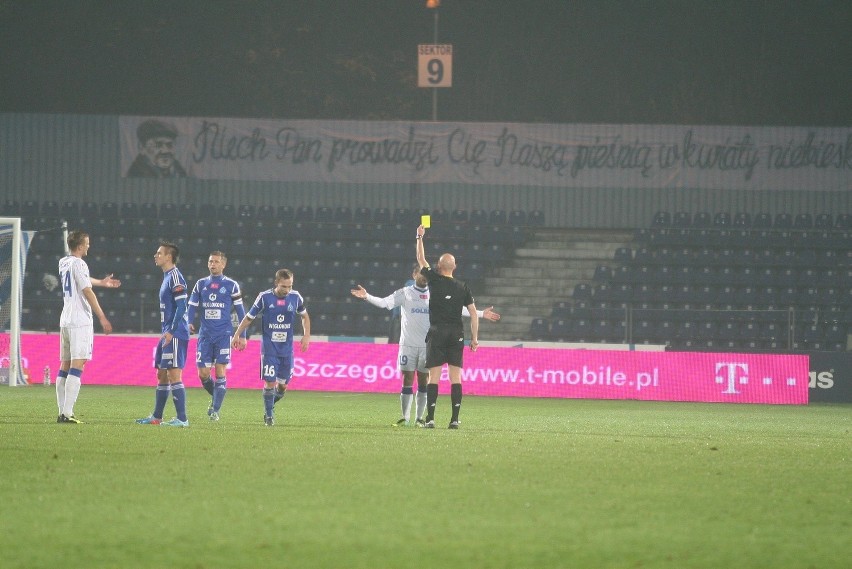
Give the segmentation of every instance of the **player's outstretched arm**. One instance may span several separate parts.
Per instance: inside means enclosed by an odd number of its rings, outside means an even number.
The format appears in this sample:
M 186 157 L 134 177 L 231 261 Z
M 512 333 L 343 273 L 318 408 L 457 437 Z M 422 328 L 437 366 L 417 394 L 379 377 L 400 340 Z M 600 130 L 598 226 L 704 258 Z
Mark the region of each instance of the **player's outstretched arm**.
M 113 274 L 108 274 L 102 279 L 89 278 L 93 286 L 99 286 L 107 288 L 117 288 L 121 286 L 121 281 L 117 279 L 113 278 Z
M 471 351 L 476 351 L 479 344 L 478 339 L 479 321 L 479 317 L 474 303 L 472 303 L 467 306 L 471 319 L 470 324 L 471 336 L 470 347 Z
M 482 317 L 487 320 L 495 322 L 500 320 L 501 315 L 493 310 L 493 306 L 490 306 L 482 311 Z

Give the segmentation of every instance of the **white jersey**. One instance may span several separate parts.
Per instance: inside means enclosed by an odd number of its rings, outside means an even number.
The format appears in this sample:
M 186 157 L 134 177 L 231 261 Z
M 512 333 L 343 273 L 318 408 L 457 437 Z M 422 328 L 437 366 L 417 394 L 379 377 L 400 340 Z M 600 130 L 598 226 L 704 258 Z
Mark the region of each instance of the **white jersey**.
M 93 326 L 92 308 L 83 293 L 84 288 L 92 288 L 88 267 L 83 259 L 75 256 L 69 255 L 59 260 L 59 271 L 64 303 L 60 319 L 60 327 L 72 327 Z
M 429 307 L 430 292 L 428 287 L 422 289 L 413 284 L 397 290 L 389 296 L 380 298 L 367 294 L 365 300 L 375 306 L 391 310 L 399 305 L 401 312 L 401 330 L 399 342 L 401 346 L 426 347 L 426 336 L 430 328 Z M 462 316 L 470 317 L 467 307 L 463 307 Z M 482 311 L 477 311 L 478 315 L 482 317 Z
M 425 347 L 430 324 L 429 317 L 429 288 L 418 288 L 415 284 L 397 290 L 389 296 L 380 298 L 367 294 L 366 300 L 373 305 L 390 310 L 398 306 L 401 310 L 401 324 L 400 345 L 416 347 Z

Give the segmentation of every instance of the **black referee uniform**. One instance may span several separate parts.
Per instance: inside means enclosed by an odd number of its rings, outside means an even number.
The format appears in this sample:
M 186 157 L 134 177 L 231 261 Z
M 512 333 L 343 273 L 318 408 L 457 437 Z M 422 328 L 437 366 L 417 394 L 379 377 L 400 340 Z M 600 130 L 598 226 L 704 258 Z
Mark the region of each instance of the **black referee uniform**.
M 433 271 L 430 266 L 421 268 L 421 272 L 427 279 L 430 291 L 429 309 L 430 313 L 430 327 L 427 335 L 426 368 L 441 367 L 444 363 L 461 368 L 463 363 L 464 333 L 462 319 L 462 309 L 475 303 L 468 286 L 463 282 L 449 276 L 445 276 Z M 451 388 L 452 416 L 449 429 L 457 429 L 459 425 L 458 419 L 462 398 L 462 383 L 452 383 Z M 426 428 L 434 428 L 434 416 L 438 395 L 438 384 L 430 382 L 427 388 L 427 413 L 425 424 Z
M 463 368 L 464 331 L 462 317 L 463 308 L 475 302 L 467 284 L 454 278 L 439 274 L 430 267 L 422 267 L 421 272 L 427 279 L 430 291 L 429 307 L 430 319 L 430 327 L 427 338 L 426 368 L 438 367 L 445 363 Z

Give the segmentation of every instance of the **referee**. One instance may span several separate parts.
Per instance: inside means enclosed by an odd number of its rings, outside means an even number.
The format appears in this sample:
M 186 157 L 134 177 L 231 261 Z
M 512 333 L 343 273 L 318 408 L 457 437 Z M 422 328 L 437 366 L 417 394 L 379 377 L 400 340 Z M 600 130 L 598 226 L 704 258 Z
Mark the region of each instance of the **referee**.
M 434 271 L 426 261 L 423 240 L 425 232 L 424 225 L 417 227 L 416 244 L 416 254 L 421 273 L 426 277 L 430 291 L 429 307 L 430 325 L 427 336 L 426 365 L 429 371 L 429 383 L 427 387 L 427 414 L 424 428 L 435 428 L 434 415 L 438 394 L 439 383 L 443 364 L 447 363 L 451 385 L 452 416 L 448 429 L 459 429 L 459 414 L 462 398 L 461 370 L 463 365 L 464 332 L 462 322 L 462 308 L 466 306 L 470 315 L 471 339 L 470 344 L 471 352 L 478 348 L 478 315 L 471 292 L 466 284 L 453 278 L 453 273 L 456 267 L 454 256 L 448 253 L 442 254 Z

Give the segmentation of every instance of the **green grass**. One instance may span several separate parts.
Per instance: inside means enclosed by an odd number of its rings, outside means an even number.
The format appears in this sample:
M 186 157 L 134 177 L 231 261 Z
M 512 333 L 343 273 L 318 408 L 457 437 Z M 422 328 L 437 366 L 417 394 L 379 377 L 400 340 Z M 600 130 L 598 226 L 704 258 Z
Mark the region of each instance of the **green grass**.
M 83 387 L 76 411 L 86 425 L 57 425 L 53 390 L 35 386 L 0 390 L 0 564 L 4 569 L 49 567 L 122 568 L 393 568 L 691 567 L 846 568 L 852 558 L 852 415 L 850 406 L 811 405 L 804 407 L 465 397 L 461 431 L 447 431 L 449 397 L 442 394 L 438 407 L 439 429 L 391 428 L 398 412 L 398 396 L 290 392 L 278 410 L 279 424 L 270 429 L 263 425 L 260 391 L 230 390 L 219 424 L 206 420 L 207 395 L 199 389 L 189 389 L 190 429 L 135 425 L 132 421 L 151 412 L 154 388 Z

